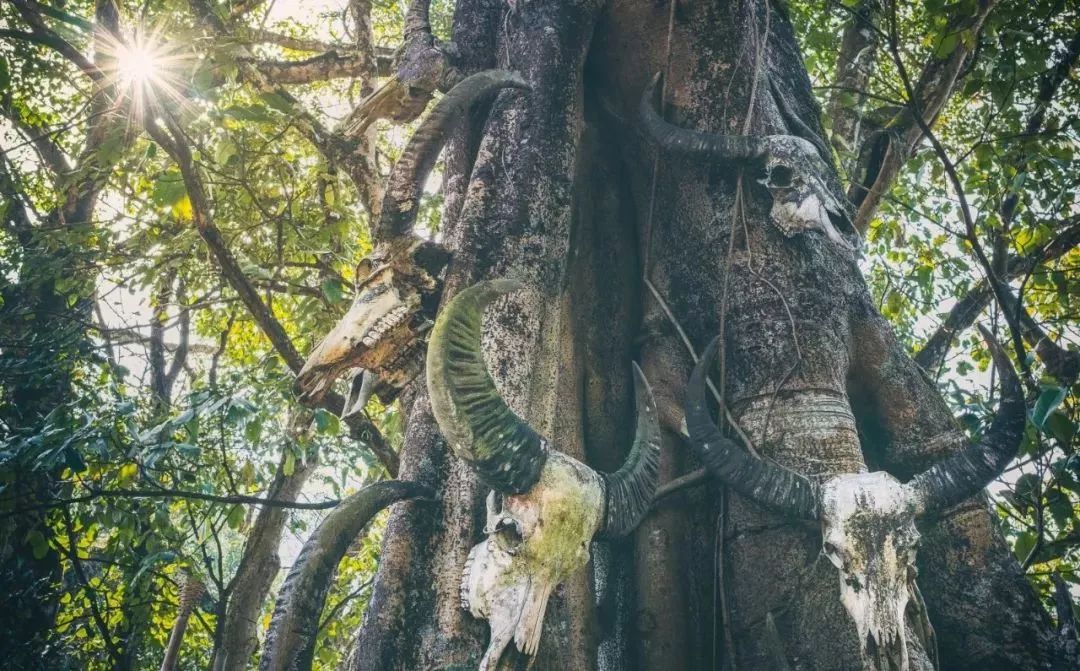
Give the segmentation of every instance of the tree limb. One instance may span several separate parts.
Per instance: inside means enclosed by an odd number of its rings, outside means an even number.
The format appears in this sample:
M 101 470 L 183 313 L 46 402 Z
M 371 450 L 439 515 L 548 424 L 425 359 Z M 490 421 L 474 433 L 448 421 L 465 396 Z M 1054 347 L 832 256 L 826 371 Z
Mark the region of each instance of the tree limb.
M 861 174 L 852 184 L 847 195 L 858 208 L 854 224 L 861 234 L 865 232 L 882 199 L 892 188 L 902 167 L 918 144 L 925 136 L 925 129 L 932 127 L 954 90 L 959 76 L 975 49 L 959 39 L 953 51 L 943 56 L 933 55 L 924 66 L 917 82 L 905 84 L 909 94 L 909 103 L 885 126 L 885 130 L 867 141 L 860 149 Z M 966 32 L 979 33 L 996 0 L 983 0 L 975 13 L 955 13 L 942 33 L 948 35 Z
M 842 155 L 851 153 L 858 145 L 859 128 L 863 105 L 866 99 L 864 95 L 851 93 L 865 90 L 874 68 L 879 34 L 875 24 L 876 15 L 880 10 L 880 0 L 860 0 L 850 11 L 850 17 L 845 26 L 836 65 L 836 76 L 827 105 L 827 113 L 831 121 L 831 140 L 836 148 Z M 855 97 L 854 105 L 847 102 L 850 97 Z
M 984 280 L 972 289 L 954 305 L 942 324 L 926 341 L 914 358 L 923 369 L 932 372 L 940 369 L 956 336 L 972 326 L 977 318 L 993 299 L 993 292 L 988 282 Z M 1007 281 L 1030 274 L 1039 265 L 1062 256 L 1080 244 L 1080 215 L 1067 219 L 1059 228 L 1062 232 L 1043 248 L 1021 257 L 1014 257 L 1009 261 L 1003 278 Z

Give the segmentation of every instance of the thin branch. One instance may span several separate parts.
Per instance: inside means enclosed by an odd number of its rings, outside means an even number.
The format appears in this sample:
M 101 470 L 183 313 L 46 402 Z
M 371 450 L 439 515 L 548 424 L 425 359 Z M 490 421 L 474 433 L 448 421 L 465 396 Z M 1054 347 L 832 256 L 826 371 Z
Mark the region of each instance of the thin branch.
M 338 498 L 315 502 L 302 502 L 241 495 L 225 496 L 189 491 L 162 488 L 160 489 L 92 489 L 88 494 L 62 499 L 54 499 L 44 503 L 20 508 L 4 512 L 0 519 L 33 511 L 60 508 L 104 498 L 126 499 L 195 500 L 226 504 L 247 504 L 281 508 L 305 510 L 322 510 L 334 508 L 341 502 Z

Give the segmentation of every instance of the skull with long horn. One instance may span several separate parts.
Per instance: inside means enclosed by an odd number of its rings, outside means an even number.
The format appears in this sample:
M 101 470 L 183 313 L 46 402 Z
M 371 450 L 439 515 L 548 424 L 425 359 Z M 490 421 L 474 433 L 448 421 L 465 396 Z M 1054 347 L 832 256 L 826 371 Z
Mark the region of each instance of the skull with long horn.
M 462 578 L 462 605 L 476 617 L 489 620 L 492 640 L 480 664 L 481 671 L 494 670 L 511 639 L 522 653 L 533 656 L 537 651 L 547 600 L 555 586 L 588 563 L 593 536 L 616 537 L 630 533 L 648 512 L 658 479 L 660 431 L 652 393 L 638 366 L 633 366 L 637 412 L 636 435 L 624 465 L 616 473 L 604 474 L 556 450 L 505 404 L 487 371 L 479 346 L 484 308 L 499 297 L 522 286 L 514 280 L 495 280 L 478 283 L 460 292 L 443 309 L 433 329 L 427 352 L 427 379 L 434 416 L 452 451 L 471 465 L 482 481 L 492 489 L 487 500 L 486 538 L 471 550 Z
M 640 101 L 639 114 L 646 133 L 659 148 L 667 152 L 729 165 L 755 168 L 761 175 L 758 181 L 768 189 L 773 199 L 770 216 L 774 224 L 788 237 L 811 230 L 821 231 L 831 240 L 844 248 L 853 249 L 859 238 L 852 222 L 851 209 L 839 183 L 817 147 L 807 139 L 793 135 L 745 136 L 707 133 L 679 127 L 664 120 L 660 113 L 661 103 L 660 74 L 657 73 L 646 88 Z
M 914 523 L 919 516 L 943 511 L 977 493 L 1002 472 L 1015 455 L 1024 429 L 1026 412 L 1021 386 L 1006 355 L 992 338 L 986 339 L 1002 380 L 1002 395 L 997 415 L 982 440 L 952 454 L 904 484 L 885 472 L 839 474 L 818 482 L 772 462 L 754 457 L 720 432 L 708 413 L 705 389 L 707 375 L 717 353 L 719 337 L 706 350 L 687 384 L 685 412 L 690 442 L 711 474 L 726 486 L 762 506 L 789 518 L 817 521 L 822 527 L 824 554 L 839 571 L 842 603 L 855 623 L 866 668 L 907 671 L 913 662 L 908 653 L 908 630 L 932 632 L 927 621 L 908 623 L 904 617 L 910 601 L 918 606 L 921 599 L 914 581 L 914 562 L 920 535 Z M 932 654 L 932 642 L 920 641 L 928 659 Z M 929 661 L 920 666 L 931 669 Z
M 501 70 L 488 70 L 462 80 L 444 96 L 416 130 L 389 175 L 380 215 L 372 231 L 375 249 L 357 266 L 355 299 L 346 314 L 311 352 L 296 380 L 296 388 L 305 402 L 318 401 L 344 372 L 357 369 L 343 415 L 361 410 L 372 393 L 389 403 L 421 370 L 423 341 L 422 334 L 429 328 L 442 292 L 439 277 L 450 256 L 441 245 L 418 237 L 411 230 L 418 212 L 423 187 L 449 132 L 466 118 L 471 107 L 501 89 L 529 89 L 525 81 L 516 74 Z

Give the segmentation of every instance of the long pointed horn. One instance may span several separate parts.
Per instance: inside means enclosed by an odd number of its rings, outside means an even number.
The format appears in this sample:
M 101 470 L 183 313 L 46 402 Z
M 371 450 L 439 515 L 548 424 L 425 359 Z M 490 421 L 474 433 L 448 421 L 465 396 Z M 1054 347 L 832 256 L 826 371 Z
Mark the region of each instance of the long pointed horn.
M 529 85 L 518 75 L 504 70 L 487 70 L 467 77 L 452 88 L 438 103 L 413 134 L 390 174 L 379 220 L 373 232 L 375 242 L 387 241 L 407 234 L 415 221 L 424 184 L 450 132 L 465 119 L 471 107 L 490 93 L 503 88 L 529 89 Z
M 623 465 L 616 473 L 602 474 L 606 485 L 606 508 L 604 525 L 600 532 L 603 536 L 611 538 L 623 536 L 634 530 L 649 511 L 659 478 L 659 460 L 661 437 L 656 407 L 651 388 L 639 367 L 634 362 L 633 369 L 637 417 L 636 435 L 630 451 Z
M 707 133 L 678 127 L 664 120 L 661 115 L 662 103 L 659 84 L 662 76 L 658 72 L 643 93 L 639 106 L 639 114 L 645 130 L 657 145 L 666 151 L 712 159 L 723 162 L 751 162 L 763 160 L 767 153 L 767 143 L 759 136 L 735 136 Z
M 311 669 L 319 620 L 332 579 L 342 558 L 355 539 L 375 514 L 393 503 L 410 498 L 434 496 L 428 488 L 413 482 L 392 480 L 373 484 L 348 497 L 325 518 L 305 544 L 280 589 L 266 639 L 264 652 L 259 667 L 260 671 L 307 671 Z
M 720 340 L 718 335 L 708 346 L 694 370 L 687 385 L 685 413 L 690 442 L 709 471 L 725 485 L 763 506 L 790 517 L 815 520 L 820 518 L 818 487 L 805 477 L 781 466 L 754 457 L 723 435 L 710 417 L 706 402 L 706 381 L 708 372 L 715 358 Z
M 945 510 L 976 494 L 998 476 L 1015 456 L 1024 433 L 1026 422 L 1026 406 L 1021 384 L 1005 352 L 989 332 L 980 326 L 980 331 L 986 341 L 1001 379 L 1001 399 L 997 413 L 989 429 L 979 443 L 968 446 L 950 455 L 913 479 L 908 485 L 916 492 L 916 497 L 922 513 Z
M 538 479 L 547 456 L 546 442 L 530 427 L 507 407 L 487 371 L 481 352 L 481 331 L 483 312 L 487 305 L 500 296 L 521 288 L 520 282 L 503 279 L 481 282 L 461 291 L 443 308 L 432 330 L 427 351 L 427 380 L 433 413 L 443 435 L 456 455 L 470 463 L 488 486 L 505 493 L 518 494 L 527 491 Z

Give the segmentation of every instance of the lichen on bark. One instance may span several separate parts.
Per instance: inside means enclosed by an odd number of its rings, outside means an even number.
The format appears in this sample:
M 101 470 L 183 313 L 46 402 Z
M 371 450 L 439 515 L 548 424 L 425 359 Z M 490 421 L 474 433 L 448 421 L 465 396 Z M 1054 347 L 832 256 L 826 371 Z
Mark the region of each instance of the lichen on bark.
M 882 468 L 904 481 L 962 443 L 945 402 L 905 353 L 872 302 L 853 253 L 815 229 L 788 236 L 770 221 L 771 196 L 751 170 L 655 154 L 637 122 L 638 101 L 654 72 L 668 71 L 666 119 L 681 126 L 711 132 L 798 136 L 823 145 L 820 113 L 783 6 L 764 2 L 666 2 L 459 1 L 454 26 L 463 74 L 497 66 L 519 72 L 533 88 L 528 98 L 505 94 L 471 118 L 447 150 L 443 239 L 453 253 L 443 300 L 478 280 L 509 275 L 530 287 L 491 311 L 483 346 L 488 366 L 510 405 L 563 452 L 606 471 L 621 463 L 633 424 L 628 361 L 639 358 L 667 423 L 660 477 L 668 480 L 697 466 L 678 438 L 677 411 L 692 361 L 672 324 L 640 282 L 647 275 L 698 352 L 723 327 L 722 381 L 726 402 L 764 456 L 812 477 Z M 821 529 L 791 523 L 736 496 L 705 487 L 663 503 L 631 540 L 595 551 L 589 569 L 554 591 L 534 669 L 708 669 L 732 658 L 740 668 L 768 668 L 780 645 L 795 669 L 857 668 L 861 656 L 854 626 L 840 602 L 835 568 L 820 559 Z M 425 392 L 414 388 L 406 400 L 408 423 L 401 474 L 442 491 L 436 512 L 405 506 L 391 515 L 374 592 L 350 669 L 474 668 L 486 644 L 486 628 L 459 608 L 457 587 L 469 547 L 480 538 L 484 491 L 468 468 L 452 457 L 435 429 Z M 1049 624 L 982 502 L 974 499 L 921 529 L 920 580 L 946 668 L 1045 668 L 1061 661 Z M 669 68 L 667 28 L 673 10 Z M 727 583 L 721 606 L 717 585 Z

